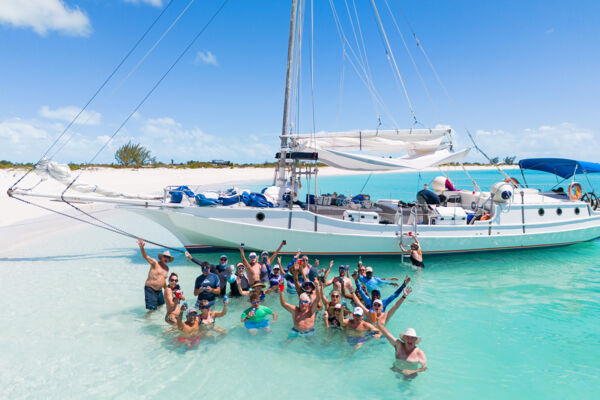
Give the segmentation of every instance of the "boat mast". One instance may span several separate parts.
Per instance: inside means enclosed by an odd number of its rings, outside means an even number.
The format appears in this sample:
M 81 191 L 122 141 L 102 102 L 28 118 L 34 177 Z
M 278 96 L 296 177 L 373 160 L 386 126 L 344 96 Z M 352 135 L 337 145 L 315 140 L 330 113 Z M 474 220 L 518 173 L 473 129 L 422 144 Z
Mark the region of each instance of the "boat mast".
M 287 135 L 289 106 L 289 99 L 291 90 L 293 55 L 294 49 L 297 14 L 297 0 L 292 0 L 289 37 L 288 46 L 286 81 L 284 103 L 282 128 L 280 157 L 277 168 L 278 172 L 278 186 L 284 186 L 286 182 L 286 160 L 287 156 L 286 152 L 288 145 L 288 139 Z

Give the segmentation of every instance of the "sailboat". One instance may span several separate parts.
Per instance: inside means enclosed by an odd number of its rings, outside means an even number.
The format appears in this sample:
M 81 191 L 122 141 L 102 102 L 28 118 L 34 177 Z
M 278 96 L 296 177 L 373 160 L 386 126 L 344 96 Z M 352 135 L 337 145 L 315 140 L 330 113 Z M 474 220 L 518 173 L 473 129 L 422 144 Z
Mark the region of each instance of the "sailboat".
M 292 0 L 282 132 L 273 183 L 261 193 L 232 190 L 213 193 L 195 193 L 188 187 L 166 186 L 160 198 L 131 196 L 72 182 L 66 170 L 56 163 L 44 162 L 36 166 L 36 173 L 60 179 L 71 189 L 92 194 L 56 196 L 15 188 L 8 194 L 55 198 L 67 201 L 89 201 L 119 204 L 121 208 L 152 220 L 171 232 L 189 252 L 237 249 L 242 242 L 248 250 L 264 250 L 285 239 L 290 253 L 300 249 L 307 254 L 374 255 L 399 255 L 417 237 L 424 254 L 443 254 L 557 246 L 584 242 L 600 237 L 600 221 L 599 202 L 593 191 L 587 191 L 574 178 L 600 171 L 600 164 L 564 159 L 526 159 L 519 162 L 520 171 L 531 170 L 550 172 L 570 182 L 566 191 L 555 190 L 541 191 L 519 182 L 500 171 L 502 178 L 486 192 L 473 183 L 476 190 L 456 190 L 445 176 L 435 178 L 428 189 L 420 192 L 415 203 L 405 203 L 399 200 L 376 200 L 362 194 L 350 197 L 318 193 L 318 166 L 323 164 L 353 171 L 376 171 L 417 170 L 463 160 L 469 154 L 470 148 L 456 150 L 450 128 L 425 128 L 358 130 L 349 132 L 300 134 L 290 130 L 290 94 L 294 80 L 293 65 L 297 37 L 298 1 Z M 314 192 L 300 202 L 298 182 L 303 177 L 311 177 L 315 183 Z M 382 157 L 379 153 L 395 153 L 406 152 L 400 157 Z

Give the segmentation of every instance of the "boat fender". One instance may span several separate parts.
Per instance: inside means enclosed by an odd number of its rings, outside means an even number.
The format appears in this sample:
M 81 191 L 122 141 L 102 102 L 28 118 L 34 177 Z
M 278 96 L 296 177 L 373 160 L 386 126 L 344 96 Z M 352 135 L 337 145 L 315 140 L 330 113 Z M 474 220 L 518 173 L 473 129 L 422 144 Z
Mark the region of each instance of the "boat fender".
M 572 182 L 568 187 L 567 191 L 568 195 L 571 200 L 579 200 L 581 197 L 583 193 L 583 189 L 581 184 L 576 182 Z
M 505 183 L 510 183 L 516 188 L 518 188 L 520 185 L 519 181 L 516 178 L 512 177 L 511 177 L 504 180 Z
M 490 215 L 489 213 L 485 213 L 484 216 L 483 214 L 480 220 L 481 221 L 489 220 L 490 219 Z

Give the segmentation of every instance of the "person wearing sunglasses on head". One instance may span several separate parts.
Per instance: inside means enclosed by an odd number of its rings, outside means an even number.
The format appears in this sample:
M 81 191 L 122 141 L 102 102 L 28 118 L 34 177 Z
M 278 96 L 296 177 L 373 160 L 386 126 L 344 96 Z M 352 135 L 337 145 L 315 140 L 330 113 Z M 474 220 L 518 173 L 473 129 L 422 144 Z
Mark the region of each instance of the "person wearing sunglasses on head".
M 172 262 L 174 259 L 168 250 L 158 254 L 158 261 L 148 256 L 145 250 L 145 242 L 140 238 L 138 238 L 138 245 L 142 256 L 150 265 L 150 269 L 144 286 L 145 298 L 145 305 L 147 310 L 151 312 L 156 310 L 165 303 L 163 293 L 163 288 L 166 287 L 166 281 L 169 270 L 167 263 Z
M 421 338 L 417 336 L 415 329 L 409 328 L 397 338 L 390 333 L 383 324 L 377 324 L 380 330 L 395 350 L 395 362 L 391 370 L 398 373 L 402 374 L 405 380 L 415 379 L 418 374 L 427 370 L 427 361 L 425 353 L 420 349 L 416 345 L 420 342 Z
M 399 307 L 404 301 L 408 295 L 412 292 L 412 288 L 409 286 L 403 290 L 403 294 L 397 302 L 387 311 L 384 310 L 383 301 L 379 298 L 372 301 L 372 305 L 371 308 L 367 308 L 354 292 L 352 292 L 353 299 L 355 303 L 358 307 L 362 308 L 366 316 L 368 321 L 372 323 L 381 322 L 384 326 L 391 319 Z
M 309 338 L 314 334 L 315 315 L 317 310 L 317 302 L 313 302 L 307 293 L 302 293 L 299 298 L 299 302 L 298 306 L 291 305 L 285 301 L 283 290 L 280 289 L 279 293 L 281 306 L 286 310 L 291 313 L 294 325 L 287 339 L 293 339 L 298 337 Z M 319 282 L 314 282 L 317 287 Z
M 165 301 L 167 308 L 165 320 L 168 324 L 175 326 L 176 324 L 176 318 L 180 311 L 180 301 L 185 301 L 185 297 L 178 283 L 178 274 L 172 272 L 169 277 L 167 286 L 165 288 L 164 293 Z
M 256 292 L 251 292 L 249 300 L 252 306 L 244 311 L 241 316 L 241 320 L 251 335 L 257 334 L 260 328 L 266 332 L 270 332 L 269 322 L 267 318 L 269 314 L 273 316 L 273 322 L 277 321 L 277 314 L 273 312 L 270 308 L 260 305 L 260 293 Z

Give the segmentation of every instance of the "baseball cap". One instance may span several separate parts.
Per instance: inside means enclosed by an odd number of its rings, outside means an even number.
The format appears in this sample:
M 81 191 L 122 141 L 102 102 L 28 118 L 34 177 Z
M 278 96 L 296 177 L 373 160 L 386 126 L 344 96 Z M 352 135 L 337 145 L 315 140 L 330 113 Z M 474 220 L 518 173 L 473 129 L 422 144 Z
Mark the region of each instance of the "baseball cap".
M 249 254 L 249 258 L 256 258 L 257 256 L 258 255 L 254 252 L 252 252 Z
M 354 315 L 363 316 L 363 312 L 362 308 L 358 307 L 355 307 L 353 313 Z
M 369 266 L 369 267 L 366 268 L 366 272 L 373 272 L 373 268 Z

